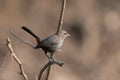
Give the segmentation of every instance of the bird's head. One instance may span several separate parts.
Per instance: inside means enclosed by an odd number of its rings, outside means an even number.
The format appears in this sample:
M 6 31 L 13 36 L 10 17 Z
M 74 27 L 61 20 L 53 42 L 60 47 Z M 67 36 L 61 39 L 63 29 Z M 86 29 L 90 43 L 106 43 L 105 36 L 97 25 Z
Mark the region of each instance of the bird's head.
M 70 33 L 69 35 L 65 30 L 62 30 L 58 32 L 58 35 L 62 37 L 62 39 L 64 39 L 68 37 L 70 37 Z

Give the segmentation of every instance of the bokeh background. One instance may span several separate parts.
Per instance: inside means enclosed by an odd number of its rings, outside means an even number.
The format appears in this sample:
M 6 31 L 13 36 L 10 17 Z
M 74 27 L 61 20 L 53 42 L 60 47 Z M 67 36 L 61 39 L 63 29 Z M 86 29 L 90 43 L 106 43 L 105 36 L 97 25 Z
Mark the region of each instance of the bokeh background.
M 50 76 L 50 80 L 120 80 L 120 24 L 120 1 L 118 0 L 67 0 L 67 4 L 64 19 L 64 23 L 63 27 L 71 36 L 70 38 L 66 39 L 61 52 L 57 52 L 54 57 L 58 60 L 64 62 L 64 66 L 62 68 L 56 65 L 53 65 Z M 58 23 L 61 7 L 62 0 L 0 0 L 0 80 L 23 80 L 23 78 L 19 73 L 19 68 L 15 61 L 11 59 L 9 50 L 7 46 L 6 45 L 6 37 L 10 37 L 14 49 L 16 53 L 16 54 L 22 62 L 25 70 L 29 78 L 29 80 L 35 80 L 35 75 L 39 75 L 38 74 L 40 70 L 47 61 L 47 59 L 43 53 L 42 51 L 36 50 L 31 47 L 26 45 L 17 39 L 8 32 L 11 30 L 13 30 L 20 35 L 23 39 L 28 41 L 36 45 L 35 39 L 19 28 L 24 25 L 29 27 L 33 32 L 34 32 L 42 39 L 43 39 L 49 35 L 53 34 L 56 31 Z

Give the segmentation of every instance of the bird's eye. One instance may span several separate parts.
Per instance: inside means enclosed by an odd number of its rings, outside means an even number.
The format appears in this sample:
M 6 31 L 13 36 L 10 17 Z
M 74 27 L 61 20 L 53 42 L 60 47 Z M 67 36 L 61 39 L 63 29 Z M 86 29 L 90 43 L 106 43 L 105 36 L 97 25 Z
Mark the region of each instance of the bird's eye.
M 63 33 L 66 35 L 68 33 Z

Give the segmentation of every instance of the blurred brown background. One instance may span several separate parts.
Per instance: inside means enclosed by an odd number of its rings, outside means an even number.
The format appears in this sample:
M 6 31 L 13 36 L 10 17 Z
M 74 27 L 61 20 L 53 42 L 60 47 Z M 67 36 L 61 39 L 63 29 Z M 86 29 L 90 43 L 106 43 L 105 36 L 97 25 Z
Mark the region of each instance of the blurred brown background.
M 118 0 L 67 0 L 67 5 L 65 13 L 64 22 L 63 28 L 69 33 L 70 33 L 72 37 L 67 39 L 64 44 L 62 48 L 62 52 L 59 52 L 55 54 L 55 58 L 60 61 L 64 62 L 64 66 L 61 68 L 56 65 L 53 66 L 51 71 L 50 80 L 119 80 L 120 78 L 120 35 L 119 37 L 120 31 L 120 1 Z M 34 39 L 19 28 L 22 26 L 27 26 L 34 32 L 42 38 L 42 39 L 55 32 L 58 24 L 58 22 L 62 0 L 0 0 L 0 80 L 23 80 L 22 76 L 19 75 L 19 68 L 15 61 L 11 59 L 9 51 L 6 45 L 6 39 L 8 36 L 11 38 L 12 44 L 17 55 L 23 63 L 24 68 L 29 78 L 29 80 L 34 80 L 36 74 L 38 74 L 43 65 L 47 62 L 47 58 L 44 55 L 42 51 L 35 50 L 21 42 L 10 34 L 8 30 L 13 30 L 17 32 L 22 38 L 32 43 L 36 44 Z

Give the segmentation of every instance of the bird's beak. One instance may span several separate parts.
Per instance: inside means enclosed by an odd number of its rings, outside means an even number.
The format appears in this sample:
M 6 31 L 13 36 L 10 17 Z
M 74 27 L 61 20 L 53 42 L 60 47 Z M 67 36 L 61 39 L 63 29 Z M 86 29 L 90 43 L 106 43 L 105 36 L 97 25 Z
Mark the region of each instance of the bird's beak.
M 71 35 L 69 34 L 66 36 L 71 37 Z

